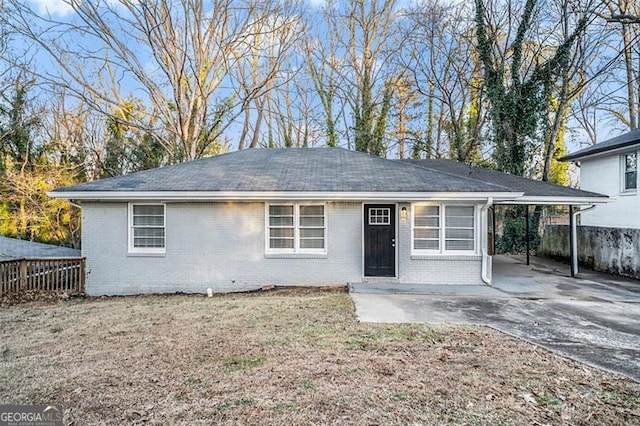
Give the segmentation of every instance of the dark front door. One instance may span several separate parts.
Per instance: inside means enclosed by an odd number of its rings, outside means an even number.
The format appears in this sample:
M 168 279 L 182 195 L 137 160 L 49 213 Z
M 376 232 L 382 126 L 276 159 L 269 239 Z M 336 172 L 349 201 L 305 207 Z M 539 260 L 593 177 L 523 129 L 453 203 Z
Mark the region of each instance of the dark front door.
M 395 205 L 383 204 L 385 205 L 364 205 L 364 272 L 365 276 L 395 277 Z

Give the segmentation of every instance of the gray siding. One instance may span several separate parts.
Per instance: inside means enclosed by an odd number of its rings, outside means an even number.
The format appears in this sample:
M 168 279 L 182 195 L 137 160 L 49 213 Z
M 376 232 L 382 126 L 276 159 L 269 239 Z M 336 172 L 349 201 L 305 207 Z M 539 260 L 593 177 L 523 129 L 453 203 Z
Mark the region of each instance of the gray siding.
M 188 292 L 204 293 L 210 287 L 217 291 L 228 291 L 254 288 L 269 284 L 286 285 L 328 285 L 362 281 L 362 203 L 327 203 L 327 256 L 265 255 L 265 203 L 166 203 L 166 254 L 158 255 L 127 254 L 128 203 L 84 202 L 83 207 L 83 254 L 87 259 L 87 291 L 89 295 Z M 411 258 L 410 218 L 398 218 L 398 283 L 454 284 L 481 284 L 481 256 Z M 409 204 L 398 204 L 398 211 L 404 205 L 410 210 Z

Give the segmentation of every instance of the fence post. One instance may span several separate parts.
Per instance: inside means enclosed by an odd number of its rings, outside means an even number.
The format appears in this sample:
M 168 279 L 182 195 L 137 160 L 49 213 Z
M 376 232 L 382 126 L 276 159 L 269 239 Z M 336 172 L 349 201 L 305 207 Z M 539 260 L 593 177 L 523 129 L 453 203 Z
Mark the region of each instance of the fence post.
M 27 285 L 27 263 L 26 259 L 21 259 L 20 261 L 19 274 L 20 289 L 22 290 L 26 289 Z
M 79 281 L 80 286 L 79 291 L 80 293 L 84 293 L 85 291 L 86 269 L 86 258 L 82 258 L 80 261 L 80 278 L 79 276 L 80 283 Z

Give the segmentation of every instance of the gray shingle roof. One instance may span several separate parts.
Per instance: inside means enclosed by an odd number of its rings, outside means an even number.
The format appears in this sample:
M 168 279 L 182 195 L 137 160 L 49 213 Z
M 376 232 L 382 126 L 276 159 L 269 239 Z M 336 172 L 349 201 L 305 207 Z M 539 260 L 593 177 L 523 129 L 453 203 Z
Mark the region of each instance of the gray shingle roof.
M 80 250 L 64 247 L 10 238 L 0 236 L 0 260 L 16 259 L 23 258 L 60 257 L 80 257 L 81 253 Z
M 635 130 L 596 144 L 570 154 L 560 159 L 562 161 L 576 160 L 591 155 L 601 153 L 620 148 L 630 147 L 634 145 L 640 145 L 640 129 Z
M 52 192 L 117 191 L 192 191 L 225 192 L 279 191 L 314 192 L 512 192 L 509 188 L 467 176 L 451 174 L 442 170 L 428 169 L 410 164 L 388 160 L 362 153 L 338 148 L 322 148 L 272 149 L 260 148 L 239 151 L 203 159 L 57 189 Z
M 471 178 L 492 184 L 506 187 L 515 192 L 523 192 L 525 197 L 594 197 L 606 197 L 604 195 L 549 183 L 525 178 L 496 171 L 470 166 L 467 164 L 451 160 L 433 159 L 427 159 L 425 160 L 402 160 L 405 162 L 421 166 L 431 170 L 447 172 L 455 175 Z

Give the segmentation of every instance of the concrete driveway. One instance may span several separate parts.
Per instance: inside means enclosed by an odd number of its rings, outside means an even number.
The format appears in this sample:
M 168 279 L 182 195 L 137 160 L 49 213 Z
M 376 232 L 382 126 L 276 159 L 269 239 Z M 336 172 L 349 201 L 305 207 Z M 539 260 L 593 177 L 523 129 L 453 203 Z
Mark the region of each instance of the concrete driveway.
M 436 286 L 387 284 L 351 284 L 351 293 L 359 320 L 365 322 L 396 323 L 460 323 L 486 325 L 553 351 L 558 354 L 604 370 L 616 373 L 640 382 L 640 282 L 616 278 L 592 272 L 581 271 L 578 279 L 569 278 L 569 266 L 534 257 L 530 266 L 525 265 L 522 258 L 498 255 L 494 260 L 494 286 Z

